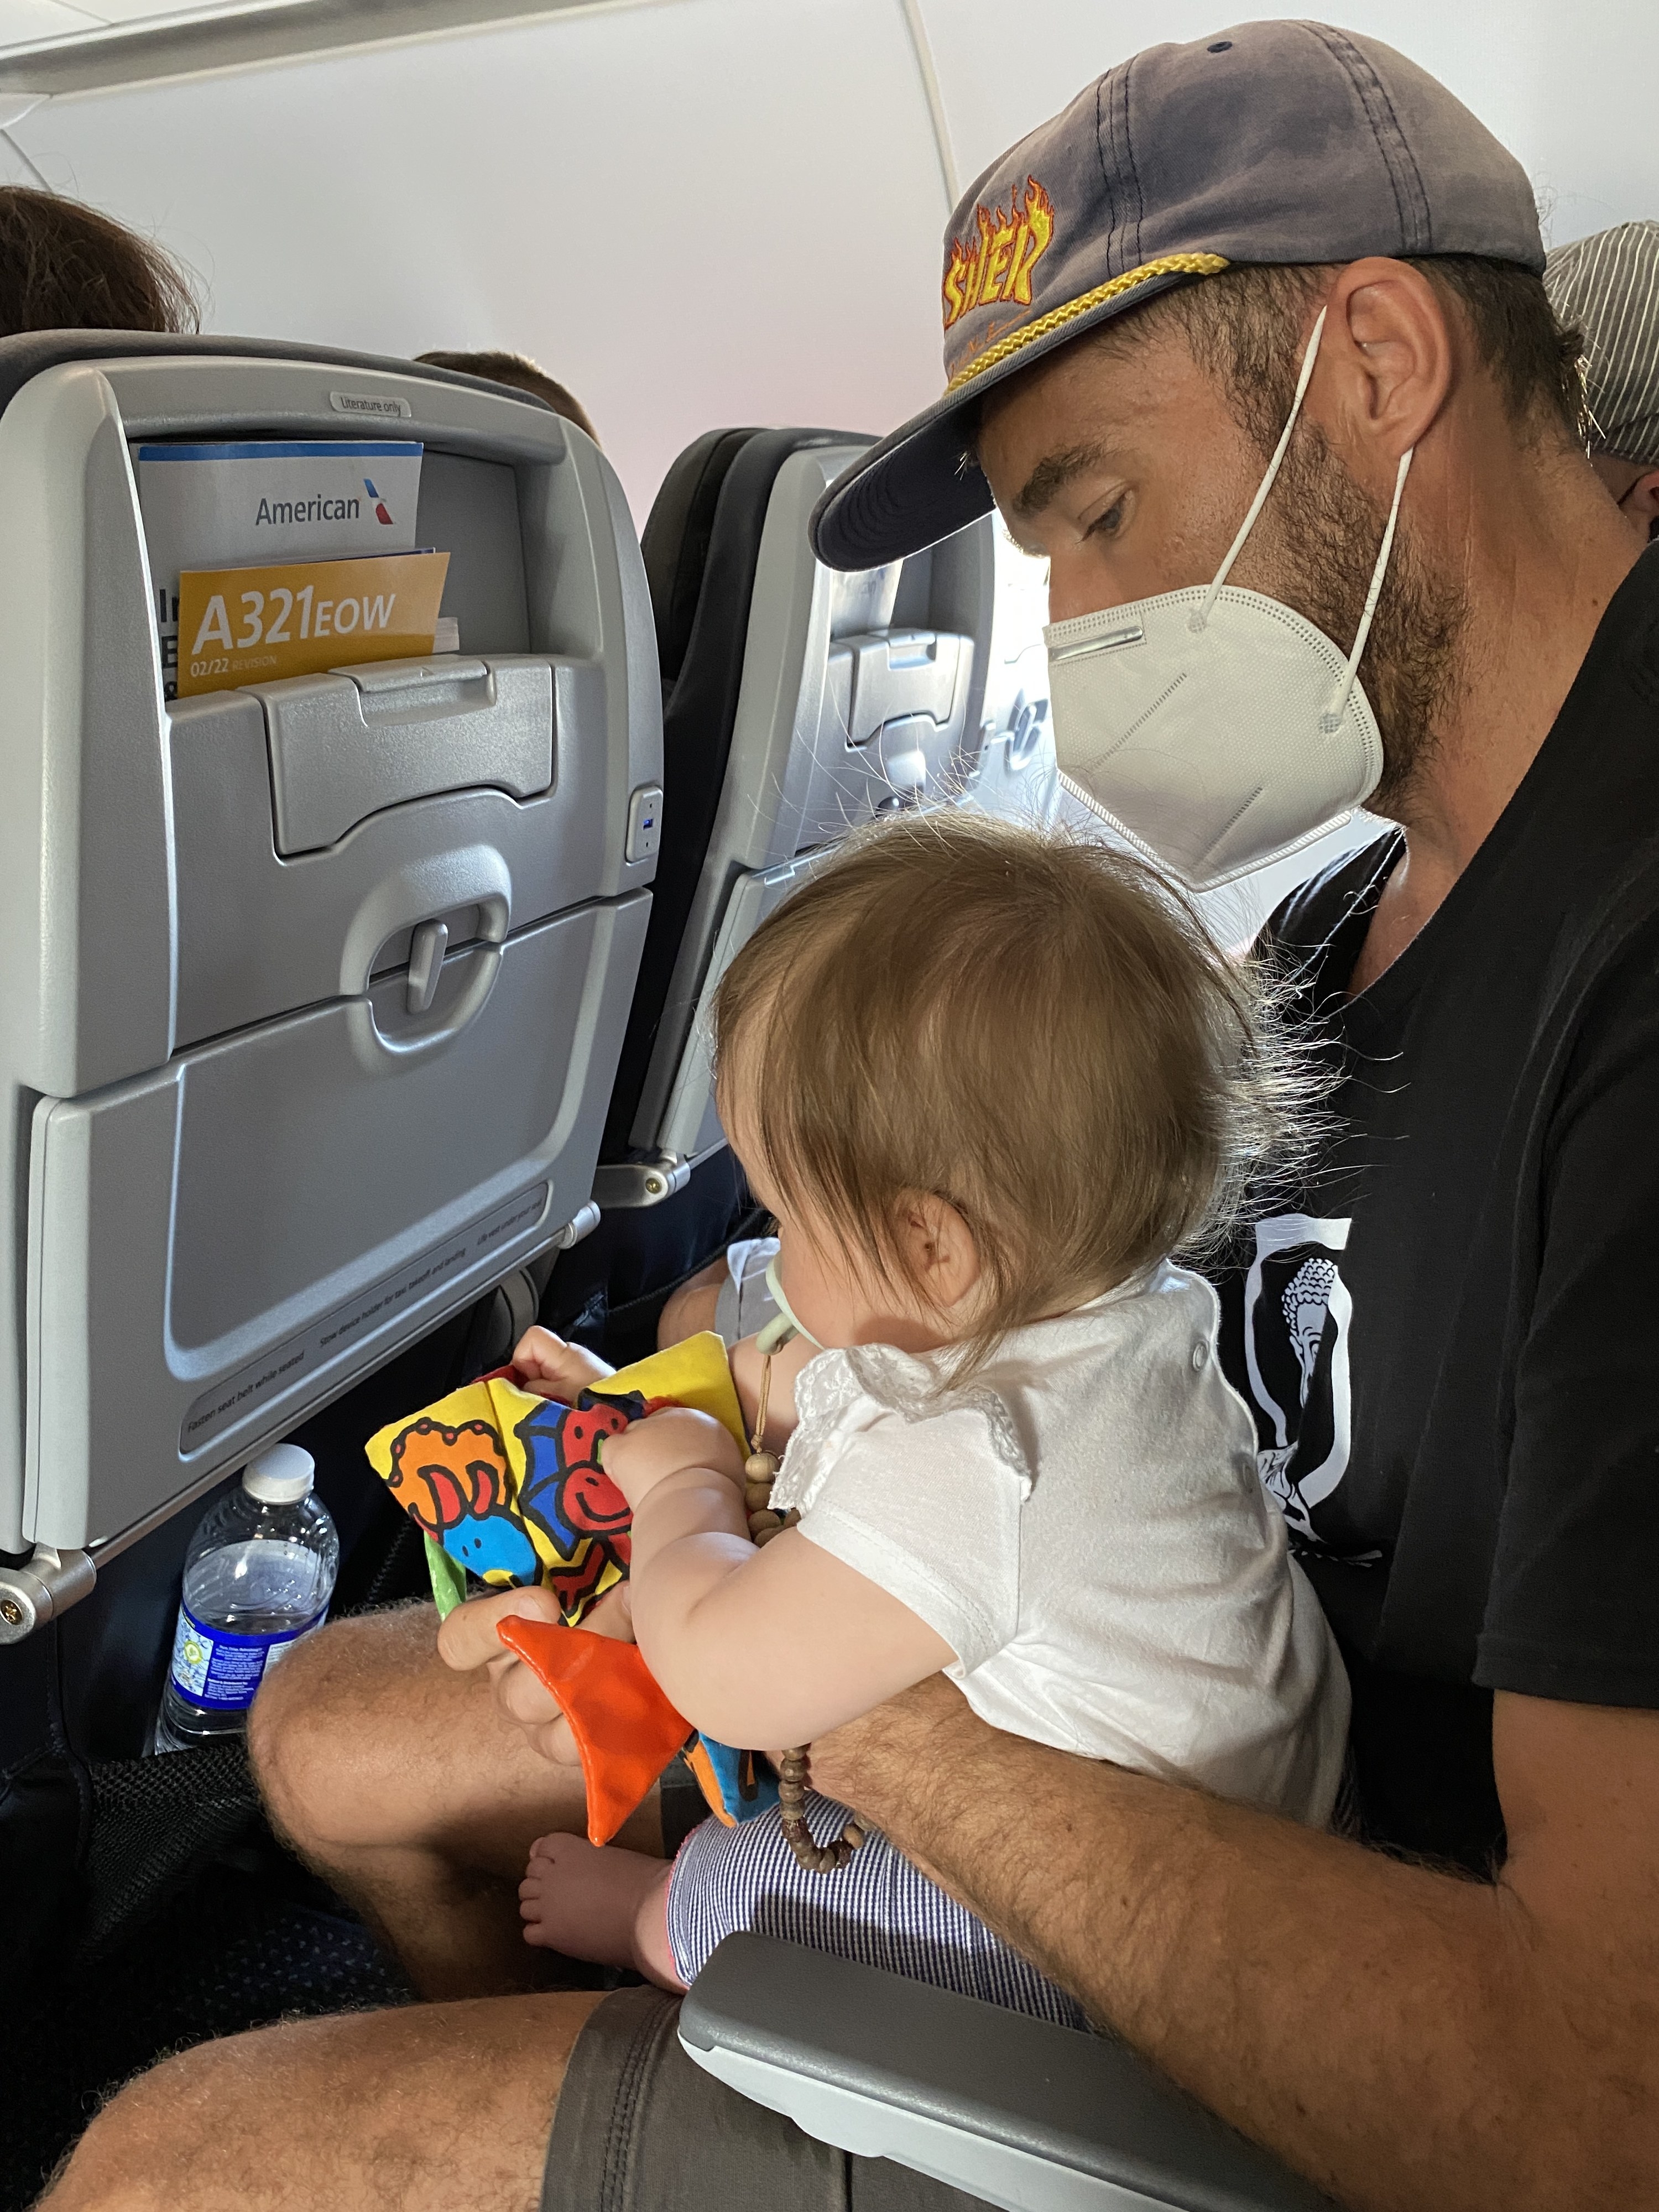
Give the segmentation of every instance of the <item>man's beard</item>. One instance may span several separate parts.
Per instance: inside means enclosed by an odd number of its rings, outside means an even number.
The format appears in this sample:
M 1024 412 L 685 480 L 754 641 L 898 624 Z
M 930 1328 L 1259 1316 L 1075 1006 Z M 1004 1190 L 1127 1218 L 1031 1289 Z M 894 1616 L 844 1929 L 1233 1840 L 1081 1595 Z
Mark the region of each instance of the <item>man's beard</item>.
M 1401 517 L 1358 673 L 1376 720 L 1383 753 L 1382 776 L 1365 804 L 1369 811 L 1397 821 L 1408 812 L 1414 782 L 1434 750 L 1437 722 L 1456 686 L 1459 643 L 1468 609 L 1462 588 L 1427 559 Z M 1309 423 L 1293 438 L 1261 523 L 1267 527 L 1261 554 L 1262 588 L 1305 616 L 1346 654 L 1357 634 L 1387 522 L 1387 514 L 1355 480 L 1317 428 Z

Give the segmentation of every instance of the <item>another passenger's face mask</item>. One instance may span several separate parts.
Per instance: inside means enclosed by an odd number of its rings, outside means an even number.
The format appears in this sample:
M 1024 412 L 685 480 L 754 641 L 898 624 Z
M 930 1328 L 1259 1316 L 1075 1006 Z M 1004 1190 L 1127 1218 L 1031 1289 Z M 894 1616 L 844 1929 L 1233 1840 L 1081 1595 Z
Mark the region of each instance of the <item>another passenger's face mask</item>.
M 1357 675 L 1388 565 L 1412 450 L 1401 456 L 1389 517 L 1351 653 L 1346 655 L 1307 618 L 1275 599 L 1225 583 L 1279 475 L 1309 385 L 1325 319 L 1322 311 L 1308 343 L 1289 419 L 1244 521 L 1211 585 L 1143 599 L 1047 628 L 1055 744 L 1062 781 L 1087 805 L 1200 891 L 1231 881 L 1316 839 L 1347 819 L 1376 787 L 1384 762 L 1376 718 Z

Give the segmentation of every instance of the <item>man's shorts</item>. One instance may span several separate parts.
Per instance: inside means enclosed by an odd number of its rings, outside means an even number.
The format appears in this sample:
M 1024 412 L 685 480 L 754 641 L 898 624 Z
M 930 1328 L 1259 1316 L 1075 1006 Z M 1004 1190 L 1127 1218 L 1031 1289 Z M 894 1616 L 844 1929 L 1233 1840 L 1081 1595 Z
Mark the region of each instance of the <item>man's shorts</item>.
M 852 2155 L 815 2141 L 781 2115 L 744 2098 L 692 2063 L 678 2039 L 680 2000 L 651 1987 L 617 1990 L 596 2008 L 574 2047 L 557 2104 L 541 2198 L 542 2212 L 983 2212 L 983 2202 L 884 2160 Z

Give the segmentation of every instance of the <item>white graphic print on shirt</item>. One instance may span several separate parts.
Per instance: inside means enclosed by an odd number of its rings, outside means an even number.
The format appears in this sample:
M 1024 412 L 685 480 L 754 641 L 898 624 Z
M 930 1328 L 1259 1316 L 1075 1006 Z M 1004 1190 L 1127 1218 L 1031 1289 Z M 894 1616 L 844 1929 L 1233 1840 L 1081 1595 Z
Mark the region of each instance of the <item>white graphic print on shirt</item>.
M 1244 1287 L 1244 1348 L 1261 1478 L 1295 1534 L 1309 1544 L 1321 1542 L 1312 1518 L 1314 1510 L 1336 1490 L 1348 1468 L 1350 1449 L 1351 1387 L 1349 1353 L 1352 1299 L 1340 1269 L 1352 1222 L 1290 1213 L 1255 1224 L 1255 1253 Z

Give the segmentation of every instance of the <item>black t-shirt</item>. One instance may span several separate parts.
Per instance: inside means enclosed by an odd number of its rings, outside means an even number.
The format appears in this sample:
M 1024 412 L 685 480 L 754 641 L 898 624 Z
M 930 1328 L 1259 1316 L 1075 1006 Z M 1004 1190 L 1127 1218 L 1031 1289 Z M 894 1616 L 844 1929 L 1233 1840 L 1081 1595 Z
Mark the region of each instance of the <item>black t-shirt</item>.
M 1217 1279 L 1226 1370 L 1256 1417 L 1262 1470 L 1341 1643 L 1354 1688 L 1353 1759 L 1363 1830 L 1376 1841 L 1486 1869 L 1504 1850 L 1490 1747 L 1493 1690 L 1609 1705 L 1659 1706 L 1659 550 L 1644 556 L 1608 609 L 1569 697 L 1522 785 L 1426 927 L 1372 987 L 1350 1002 L 1343 995 L 1379 893 L 1402 848 L 1395 834 L 1333 867 L 1290 897 L 1267 927 L 1293 989 L 1292 1015 L 1337 1072 L 1333 1128 L 1304 1186 L 1242 1226 Z

